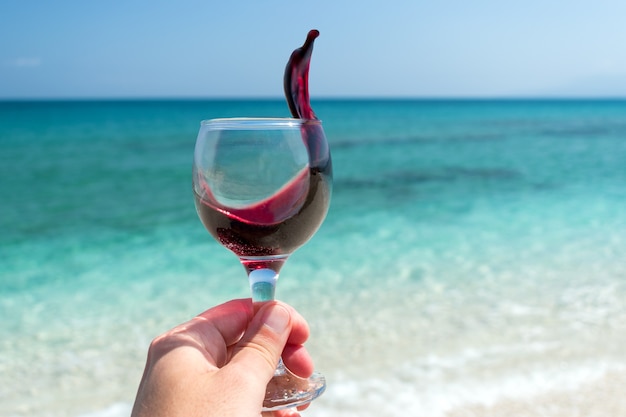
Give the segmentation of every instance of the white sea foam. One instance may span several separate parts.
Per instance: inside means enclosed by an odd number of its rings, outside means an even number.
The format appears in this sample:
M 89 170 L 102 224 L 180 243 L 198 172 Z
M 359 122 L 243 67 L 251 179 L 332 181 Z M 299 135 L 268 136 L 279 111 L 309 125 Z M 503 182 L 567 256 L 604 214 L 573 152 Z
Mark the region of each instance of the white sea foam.
M 405 367 L 390 378 L 383 379 L 375 377 L 359 379 L 337 378 L 332 381 L 327 393 L 314 404 L 306 414 L 311 417 L 342 416 L 377 417 L 390 415 L 410 415 L 414 417 L 444 417 L 449 411 L 478 406 L 490 407 L 503 400 L 524 401 L 532 402 L 533 398 L 540 395 L 575 391 L 585 385 L 597 381 L 610 371 L 624 371 L 626 367 L 622 363 L 600 362 L 591 361 L 566 368 L 554 365 L 540 368 L 510 370 L 505 374 L 479 378 L 466 372 L 463 367 L 455 367 L 469 358 L 447 358 L 431 357 L 424 363 Z
M 104 409 L 83 414 L 75 417 L 127 417 L 130 415 L 132 406 L 127 403 L 115 403 Z

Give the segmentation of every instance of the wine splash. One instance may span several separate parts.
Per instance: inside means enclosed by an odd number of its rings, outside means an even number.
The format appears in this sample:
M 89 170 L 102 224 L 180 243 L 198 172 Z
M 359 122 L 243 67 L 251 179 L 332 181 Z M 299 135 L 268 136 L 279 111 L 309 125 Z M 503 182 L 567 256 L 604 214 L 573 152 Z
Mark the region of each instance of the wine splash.
M 293 51 L 287 64 L 284 76 L 284 88 L 289 108 L 294 118 L 308 119 L 311 120 L 317 119 L 311 107 L 309 95 L 308 84 L 310 61 L 313 49 L 314 41 L 319 35 L 319 31 L 315 30 L 310 30 L 303 46 Z
M 315 39 L 319 36 L 319 30 L 310 30 L 303 45 L 292 52 L 285 69 L 284 78 L 284 90 L 288 106 L 293 117 L 308 120 L 318 120 L 311 106 L 308 84 L 310 63 Z M 304 123 L 302 127 L 303 139 L 310 153 L 311 166 L 312 172 L 322 172 L 332 178 L 332 165 L 329 148 L 320 124 L 315 123 L 309 124 Z

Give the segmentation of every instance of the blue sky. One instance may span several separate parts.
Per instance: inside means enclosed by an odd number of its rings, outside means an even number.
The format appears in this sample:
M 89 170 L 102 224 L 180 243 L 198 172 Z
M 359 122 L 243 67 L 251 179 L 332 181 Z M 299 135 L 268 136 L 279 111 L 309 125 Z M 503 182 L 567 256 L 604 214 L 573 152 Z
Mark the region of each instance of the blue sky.
M 320 30 L 311 65 L 310 88 L 312 97 L 484 97 L 537 96 L 626 96 L 626 0 L 613 0 L 437 1 L 415 0 L 375 2 L 348 0 L 295 1 L 271 0 L 182 0 L 68 1 L 1 0 L 0 5 L 0 98 L 188 97 L 281 97 L 283 70 L 291 51 L 302 44 L 309 28 Z

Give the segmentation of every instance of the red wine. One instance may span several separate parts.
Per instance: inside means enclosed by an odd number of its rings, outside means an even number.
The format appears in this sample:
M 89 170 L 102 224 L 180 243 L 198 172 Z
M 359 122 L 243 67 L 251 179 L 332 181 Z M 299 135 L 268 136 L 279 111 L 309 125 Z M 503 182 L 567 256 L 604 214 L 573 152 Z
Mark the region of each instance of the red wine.
M 310 63 L 315 39 L 320 35 L 318 30 L 310 30 L 303 45 L 292 52 L 285 69 L 283 84 L 286 98 L 292 117 L 307 120 L 318 120 L 311 106 L 308 85 Z M 312 165 L 331 176 L 332 170 L 330 152 L 320 123 L 303 123 L 302 128 L 303 138 L 311 156 Z
M 294 118 L 299 118 L 312 120 L 316 118 L 310 104 L 308 85 L 309 70 L 314 41 L 319 35 L 319 31 L 315 30 L 311 30 L 308 34 L 305 42 L 303 46 L 293 51 L 287 64 L 284 75 L 284 88 L 285 94 L 289 108 Z
M 195 194 L 196 208 L 205 227 L 220 243 L 240 257 L 262 257 L 280 255 L 288 255 L 306 242 L 316 231 L 324 219 L 329 205 L 330 193 L 330 179 L 326 174 L 316 169 L 310 169 L 300 175 L 275 195 L 259 203 L 242 209 L 230 210 L 216 207 Z M 271 207 L 278 208 L 281 200 L 294 200 L 291 195 L 302 189 L 302 181 L 308 181 L 308 190 L 301 205 L 297 210 L 286 217 L 273 211 Z M 278 222 L 269 222 L 272 216 L 279 218 Z

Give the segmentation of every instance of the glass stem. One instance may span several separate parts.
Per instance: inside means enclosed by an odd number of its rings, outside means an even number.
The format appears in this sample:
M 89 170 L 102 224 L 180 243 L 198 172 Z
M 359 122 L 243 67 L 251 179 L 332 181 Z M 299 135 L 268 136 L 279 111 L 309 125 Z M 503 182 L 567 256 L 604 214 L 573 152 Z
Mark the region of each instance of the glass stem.
M 275 289 L 279 274 L 274 270 L 266 268 L 257 269 L 251 270 L 248 275 L 252 296 L 252 300 L 255 305 L 255 311 L 264 302 L 275 300 Z

